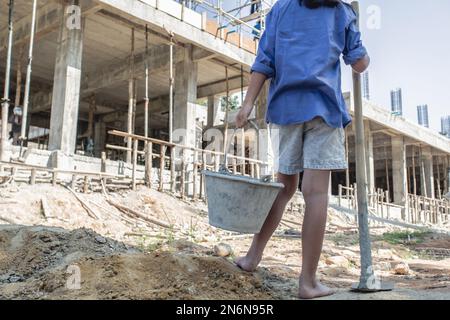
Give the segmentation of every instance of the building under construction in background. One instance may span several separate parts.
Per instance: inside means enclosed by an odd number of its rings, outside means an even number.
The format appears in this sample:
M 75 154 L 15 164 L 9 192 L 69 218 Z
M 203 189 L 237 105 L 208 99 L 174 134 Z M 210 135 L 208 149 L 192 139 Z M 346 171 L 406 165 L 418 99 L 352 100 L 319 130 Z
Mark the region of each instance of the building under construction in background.
M 52 170 L 54 176 L 95 174 L 131 177 L 133 187 L 139 183 L 146 183 L 159 189 L 181 192 L 182 196 L 204 197 L 204 184 L 200 173 L 201 169 L 218 169 L 223 152 L 205 150 L 205 129 L 214 128 L 227 134 L 233 127 L 233 111 L 229 111 L 231 96 L 237 96 L 240 103 L 245 92 L 266 15 L 274 1 L 242 0 L 233 8 L 223 7 L 220 0 L 186 1 L 160 0 L 0 0 L 0 71 L 8 76 L 1 78 L 5 93 L 3 103 L 1 164 L 3 172 L 13 167 L 22 170 Z M 364 107 L 368 192 L 384 203 L 408 209 L 420 201 L 444 208 L 448 218 L 448 206 L 438 203 L 449 187 L 450 140 L 437 132 L 423 127 L 366 100 Z M 255 132 L 240 132 L 236 136 L 238 147 L 229 158 L 229 168 L 235 172 L 258 177 L 269 160 L 268 152 L 259 152 L 259 159 L 249 157 L 248 146 L 256 143 L 259 149 L 265 150 L 267 141 Z M 334 173 L 332 179 L 332 192 L 336 195 L 343 192 L 349 199 L 354 194 L 355 170 L 355 142 L 353 126 L 346 128 L 346 140 L 349 168 L 346 172 Z M 260 129 L 265 129 L 266 86 L 258 101 L 254 115 Z M 20 136 L 14 141 L 9 138 L 16 106 L 21 106 Z M 186 129 L 182 141 L 174 138 L 173 133 L 179 129 Z M 9 4 L 13 4 L 11 30 L 8 26 Z M 345 98 L 353 113 L 352 95 L 348 93 Z M 397 107 L 399 98 L 393 97 Z

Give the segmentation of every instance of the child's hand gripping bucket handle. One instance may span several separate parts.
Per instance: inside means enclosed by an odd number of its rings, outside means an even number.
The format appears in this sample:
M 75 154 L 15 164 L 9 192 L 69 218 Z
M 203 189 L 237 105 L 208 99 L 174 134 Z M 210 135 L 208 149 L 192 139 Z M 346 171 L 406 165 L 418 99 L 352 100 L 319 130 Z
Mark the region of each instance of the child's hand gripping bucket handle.
M 228 153 L 231 146 L 234 140 L 237 130 L 235 129 L 229 141 L 228 148 L 227 146 L 226 151 L 224 155 L 224 160 L 220 167 L 219 172 L 224 173 L 230 174 L 230 172 L 228 169 Z M 261 181 L 266 182 L 271 182 L 273 179 L 273 175 L 266 175 L 262 177 L 261 176 Z M 248 120 L 248 124 L 249 123 L 258 131 L 259 131 L 259 127 L 255 121 L 253 120 Z M 269 137 L 268 136 L 269 142 L 270 144 L 271 142 L 270 131 L 268 131 Z

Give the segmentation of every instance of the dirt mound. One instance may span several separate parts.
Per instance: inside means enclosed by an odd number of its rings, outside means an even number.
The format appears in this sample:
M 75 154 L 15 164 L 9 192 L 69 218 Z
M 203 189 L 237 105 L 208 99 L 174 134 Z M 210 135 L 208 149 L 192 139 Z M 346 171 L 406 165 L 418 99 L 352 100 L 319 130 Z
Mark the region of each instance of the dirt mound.
M 118 242 L 101 236 L 87 229 L 79 229 L 72 231 L 56 228 L 0 226 L 0 294 L 0 298 L 63 299 L 265 299 L 282 298 L 282 290 L 273 290 L 275 280 L 279 280 L 278 287 L 282 287 L 283 280 L 263 269 L 255 274 L 244 273 L 227 259 L 211 256 L 212 252 L 208 248 L 182 241 L 173 243 L 171 248 L 161 248 L 150 253 L 144 253 Z M 76 266 L 80 272 L 80 286 L 77 290 L 67 286 L 71 274 L 68 270 L 68 266 Z

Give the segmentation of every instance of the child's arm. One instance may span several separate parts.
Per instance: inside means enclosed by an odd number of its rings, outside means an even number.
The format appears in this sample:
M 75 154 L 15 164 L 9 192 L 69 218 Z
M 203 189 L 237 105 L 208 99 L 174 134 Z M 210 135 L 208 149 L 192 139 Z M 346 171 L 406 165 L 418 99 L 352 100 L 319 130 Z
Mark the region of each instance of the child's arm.
M 256 59 L 251 69 L 251 73 L 248 90 L 242 107 L 236 117 L 236 127 L 241 128 L 247 124 L 247 120 L 252 110 L 255 102 L 266 80 L 275 77 L 275 44 L 278 13 L 278 5 L 276 3 L 266 17 L 266 28 L 260 40 Z
M 368 55 L 367 51 L 362 42 L 361 37 L 361 33 L 357 25 L 357 15 L 349 4 L 345 4 L 348 11 L 350 21 L 346 29 L 345 38 L 345 46 L 343 52 L 343 57 L 346 64 L 351 66 L 355 72 L 360 73 L 364 72 L 368 67 L 370 63 L 370 59 Z
M 357 61 L 353 64 L 352 63 L 352 68 L 355 72 L 360 73 L 364 73 L 362 72 L 366 71 L 370 64 L 370 57 L 366 54 L 365 56 Z
M 249 87 L 242 107 L 236 117 L 236 128 L 240 128 L 244 127 L 247 123 L 248 118 L 253 109 L 256 100 L 267 78 L 268 77 L 264 74 L 255 71 L 251 73 Z

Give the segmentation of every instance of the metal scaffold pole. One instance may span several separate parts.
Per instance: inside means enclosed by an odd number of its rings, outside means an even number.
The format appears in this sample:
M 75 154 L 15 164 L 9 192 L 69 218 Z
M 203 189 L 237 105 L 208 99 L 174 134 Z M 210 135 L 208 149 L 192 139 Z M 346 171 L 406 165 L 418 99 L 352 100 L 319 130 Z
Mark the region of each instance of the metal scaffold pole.
M 10 101 L 9 98 L 10 84 L 11 64 L 11 60 L 13 40 L 13 20 L 14 0 L 10 0 L 9 3 L 8 28 L 8 39 L 7 56 L 5 76 L 4 94 L 2 100 L 2 124 L 1 135 L 0 156 L 0 160 L 5 161 L 9 161 L 6 157 L 6 152 L 8 141 L 8 117 Z
M 23 112 L 23 119 L 22 119 L 20 143 L 22 147 L 24 141 L 27 140 L 26 133 L 28 114 L 29 99 L 32 68 L 33 53 L 34 45 L 34 40 L 36 20 L 37 0 L 33 0 L 33 8 L 30 37 L 29 50 L 27 69 L 25 85 L 24 97 Z

